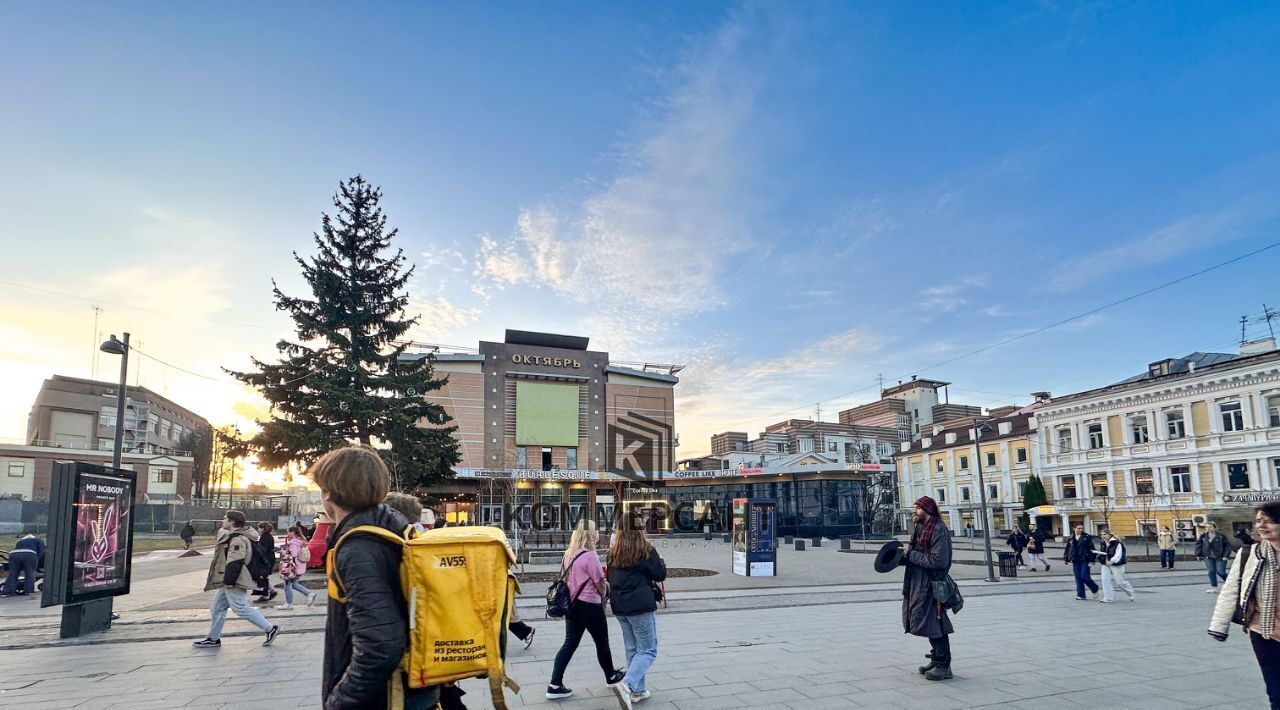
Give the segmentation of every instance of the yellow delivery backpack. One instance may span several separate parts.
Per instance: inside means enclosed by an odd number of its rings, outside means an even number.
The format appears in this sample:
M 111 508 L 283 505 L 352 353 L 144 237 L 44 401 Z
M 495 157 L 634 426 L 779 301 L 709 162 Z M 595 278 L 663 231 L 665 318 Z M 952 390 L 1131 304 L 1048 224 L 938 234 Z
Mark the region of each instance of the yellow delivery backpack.
M 412 526 L 406 529 L 404 538 L 377 526 L 358 526 L 343 534 L 329 553 L 328 596 L 345 602 L 346 593 L 336 572 L 335 553 L 345 539 L 354 534 L 370 534 L 402 546 L 401 584 L 408 607 L 409 643 L 400 668 L 410 688 L 417 689 L 475 677 L 487 677 L 494 706 L 498 710 L 506 710 L 503 685 L 518 693 L 520 687 L 504 674 L 506 630 L 518 585 L 508 566 L 515 561 L 502 530 L 487 526 L 449 527 L 417 533 Z M 402 679 L 393 676 L 389 694 L 392 709 L 403 708 Z

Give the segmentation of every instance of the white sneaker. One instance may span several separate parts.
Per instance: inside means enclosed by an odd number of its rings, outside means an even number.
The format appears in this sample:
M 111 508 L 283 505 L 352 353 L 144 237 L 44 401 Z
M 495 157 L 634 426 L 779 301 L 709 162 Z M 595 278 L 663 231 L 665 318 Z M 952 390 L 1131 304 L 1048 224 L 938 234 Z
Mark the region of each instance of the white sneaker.
M 318 595 L 315 593 L 311 593 L 307 598 L 305 606 L 310 608 L 314 603 Z
M 283 604 L 277 605 L 274 608 L 278 610 L 292 610 L 294 605 L 287 603 Z
M 1219 591 L 1217 587 L 1212 587 L 1205 590 L 1207 594 L 1215 594 Z
M 624 680 L 610 686 L 618 700 L 620 710 L 633 710 L 631 691 Z
M 633 703 L 637 703 L 641 701 L 645 700 L 651 697 L 651 691 L 645 690 L 638 693 L 632 693 L 631 698 Z

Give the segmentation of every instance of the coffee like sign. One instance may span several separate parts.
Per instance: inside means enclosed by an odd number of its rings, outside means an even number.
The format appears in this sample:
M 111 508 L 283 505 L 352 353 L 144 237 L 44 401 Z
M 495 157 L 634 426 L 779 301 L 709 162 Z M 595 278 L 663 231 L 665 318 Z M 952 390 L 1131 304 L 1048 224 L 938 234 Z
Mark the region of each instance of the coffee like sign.
M 581 368 L 581 362 L 575 359 L 556 357 L 519 354 L 513 354 L 511 357 L 512 362 L 516 364 L 535 365 L 561 367 L 569 367 L 577 369 Z

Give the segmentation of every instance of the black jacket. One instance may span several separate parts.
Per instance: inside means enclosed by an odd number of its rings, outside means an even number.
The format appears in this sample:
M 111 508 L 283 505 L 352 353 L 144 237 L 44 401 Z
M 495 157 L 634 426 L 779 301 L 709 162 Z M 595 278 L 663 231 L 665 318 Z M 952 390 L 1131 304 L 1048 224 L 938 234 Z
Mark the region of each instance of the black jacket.
M 1195 557 L 1218 560 L 1227 558 L 1232 549 L 1228 538 L 1219 531 L 1212 534 L 1204 533 L 1198 538 L 1195 545 Z
M 1044 544 L 1046 537 L 1044 533 L 1039 530 L 1034 530 L 1028 538 L 1027 549 L 1030 554 L 1043 554 L 1045 549 Z
M 1007 540 L 1007 545 L 1017 552 L 1020 552 L 1027 547 L 1027 536 L 1018 531 L 1010 534 Z
M 637 615 L 656 611 L 657 603 L 650 584 L 666 580 L 666 565 L 654 549 L 648 558 L 635 567 L 620 568 L 610 565 L 608 569 L 609 595 L 610 606 L 615 616 L 626 616 Z
M 1113 538 L 1110 543 L 1105 544 L 1105 561 L 1110 561 L 1115 557 L 1118 547 L 1120 550 L 1120 557 L 1118 562 L 1112 562 L 1112 566 L 1122 566 L 1126 564 L 1127 560 L 1127 549 L 1118 538 Z
M 345 603 L 329 598 L 322 677 L 322 701 L 325 710 L 380 710 L 387 706 L 387 682 L 401 661 L 408 643 L 407 607 L 401 590 L 399 573 L 401 548 L 372 535 L 356 535 L 342 543 L 333 563 L 349 600 Z M 408 523 L 403 515 L 383 504 L 347 516 L 329 535 L 328 545 L 330 549 L 346 531 L 360 525 L 375 525 L 401 534 Z M 438 692 L 433 688 L 406 692 L 405 710 L 431 708 L 437 703 Z
M 1096 561 L 1094 553 L 1095 549 L 1092 536 L 1085 532 L 1078 540 L 1072 535 L 1066 537 L 1065 542 L 1064 561 L 1069 562 L 1078 562 L 1090 563 Z

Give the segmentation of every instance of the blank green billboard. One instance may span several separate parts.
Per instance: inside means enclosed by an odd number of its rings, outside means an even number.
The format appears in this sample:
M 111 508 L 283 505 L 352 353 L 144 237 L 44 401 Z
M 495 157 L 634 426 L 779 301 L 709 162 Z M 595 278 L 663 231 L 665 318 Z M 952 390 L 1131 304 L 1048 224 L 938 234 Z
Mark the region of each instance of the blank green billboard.
M 516 445 L 549 446 L 569 446 L 574 447 L 578 446 L 579 389 L 577 385 L 558 384 L 524 381 L 516 381 Z

